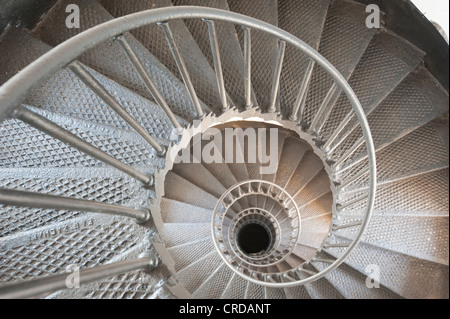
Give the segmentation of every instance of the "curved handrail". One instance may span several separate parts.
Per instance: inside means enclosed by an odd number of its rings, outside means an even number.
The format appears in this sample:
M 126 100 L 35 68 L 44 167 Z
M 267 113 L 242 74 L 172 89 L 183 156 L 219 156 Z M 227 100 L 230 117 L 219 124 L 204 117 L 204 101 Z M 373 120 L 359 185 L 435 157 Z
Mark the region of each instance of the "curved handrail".
M 167 8 L 153 9 L 135 13 L 114 19 L 87 30 L 60 44 L 30 64 L 0 87 L 0 122 L 12 113 L 15 107 L 21 104 L 37 85 L 48 78 L 57 71 L 70 63 L 86 51 L 107 40 L 130 30 L 150 24 L 180 19 L 208 19 L 229 22 L 268 33 L 300 50 L 328 73 L 340 87 L 347 97 L 360 124 L 368 153 L 369 167 L 369 192 L 367 202 L 367 209 L 358 233 L 356 237 L 343 254 L 325 269 L 316 274 L 301 281 L 302 285 L 317 279 L 339 266 L 358 243 L 368 224 L 371 217 L 375 199 L 376 185 L 376 164 L 375 149 L 369 126 L 363 109 L 351 87 L 337 69 L 315 50 L 304 42 L 291 34 L 265 22 L 239 14 L 223 10 L 192 6 L 182 6 Z M 290 283 L 283 283 L 284 287 L 299 285 L 299 281 Z M 266 286 L 279 287 L 277 283 L 265 283 Z

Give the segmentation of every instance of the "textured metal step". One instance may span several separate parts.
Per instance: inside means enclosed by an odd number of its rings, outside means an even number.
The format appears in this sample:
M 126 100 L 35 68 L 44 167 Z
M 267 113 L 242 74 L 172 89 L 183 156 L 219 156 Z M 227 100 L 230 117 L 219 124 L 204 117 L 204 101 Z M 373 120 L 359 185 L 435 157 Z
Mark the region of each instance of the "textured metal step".
M 272 89 L 272 81 L 275 65 L 275 60 L 277 52 L 277 39 L 271 36 L 255 30 L 251 35 L 252 39 L 252 78 L 253 88 L 255 89 L 256 97 L 260 107 L 264 110 L 269 106 L 270 100 L 270 93 Z M 253 2 L 235 0 L 228 0 L 229 10 L 258 19 L 276 26 L 278 25 L 278 8 L 276 0 L 260 0 L 256 6 Z M 237 27 L 236 29 L 242 49 L 244 47 L 243 42 L 244 37 L 242 28 Z
M 301 161 L 296 168 L 293 174 L 295 177 L 290 180 L 286 187 L 286 190 L 289 194 L 294 195 L 301 191 L 323 168 L 323 162 L 311 151 L 307 151 L 303 156 Z
M 174 166 L 173 171 L 175 173 L 181 177 L 189 181 L 193 184 L 199 187 L 210 194 L 218 198 L 227 190 L 202 164 L 198 163 L 184 163 L 182 164 L 178 164 Z
M 193 295 L 196 299 L 211 299 L 209 298 L 217 299 L 221 297 L 224 290 L 225 290 L 229 280 L 234 274 L 228 266 L 223 263 L 223 264 L 216 269 L 207 279 L 201 286 L 197 288 Z
M 142 271 L 133 271 L 105 279 L 81 286 L 79 289 L 68 289 L 60 292 L 60 293 L 49 296 L 48 299 L 169 299 L 173 298 L 170 291 L 162 284 L 164 277 L 158 277 L 153 272 L 151 277 L 146 273 Z
M 274 288 L 266 287 L 265 290 L 265 298 L 268 299 L 286 299 L 286 294 L 283 288 Z
M 265 295 L 264 288 L 263 286 L 254 284 L 249 282 L 246 289 L 245 296 L 244 298 L 249 299 L 264 299 Z
M 152 196 L 151 191 L 142 189 L 140 183 L 121 173 L 117 173 L 111 168 L 80 168 L 76 167 L 64 168 L 41 167 L 28 169 L 16 168 L 4 168 L 0 170 L 0 187 L 30 191 L 96 201 L 132 207 L 139 206 L 143 207 L 147 199 Z M 50 225 L 84 215 L 84 213 L 69 211 L 57 211 L 49 209 L 25 208 L 18 208 L 11 206 L 1 206 L 0 211 L 2 218 L 0 222 L 0 237 L 10 236 L 16 233 L 27 231 Z
M 245 296 L 245 292 L 247 287 L 248 281 L 237 275 L 233 275 L 235 276 L 232 276 L 228 284 L 221 297 L 223 299 L 243 299 Z
M 448 234 L 449 220 L 448 216 L 436 217 L 428 217 L 422 216 L 418 217 L 408 216 L 374 216 L 362 237 L 362 242 L 374 245 L 380 248 L 400 253 L 421 259 L 446 265 L 449 265 L 449 236 Z M 342 237 L 351 239 L 355 237 L 356 228 L 341 229 L 335 233 Z
M 245 138 L 242 142 L 240 138 L 235 138 L 233 143 L 234 149 L 232 153 L 226 149 L 226 139 L 222 138 L 222 146 L 223 154 L 227 154 L 227 158 L 226 162 L 231 172 L 234 177 L 238 182 L 243 181 L 250 179 L 249 173 L 246 162 L 247 162 L 248 155 L 245 145 L 246 147 Z M 222 133 L 222 137 L 225 135 Z
M 271 182 L 274 182 L 274 180 L 276 176 L 276 172 L 278 171 L 278 167 L 280 163 L 285 140 L 286 140 L 286 135 L 284 131 L 278 130 L 278 138 L 277 142 L 278 148 L 278 157 L 274 167 L 274 173 L 270 174 L 261 174 L 261 179 L 264 180 Z M 268 140 L 268 141 L 266 145 L 266 150 L 270 150 L 270 136 L 268 133 L 266 136 Z
M 164 163 L 162 159 L 156 156 L 155 151 L 144 139 L 136 133 L 127 130 L 114 128 L 110 126 L 96 124 L 92 122 L 61 115 L 56 113 L 32 107 L 28 107 L 28 109 L 52 121 L 61 127 L 106 153 L 127 164 L 132 165 L 147 166 L 146 170 L 154 171 L 154 167 L 162 167 Z M 20 152 L 23 157 L 25 163 L 24 167 L 30 166 L 29 161 L 35 159 L 39 161 L 33 167 L 46 166 L 54 167 L 75 166 L 103 166 L 104 164 L 84 154 L 78 156 L 78 162 L 75 158 L 67 163 L 63 161 L 64 153 L 56 149 L 49 155 L 44 147 L 50 139 L 45 133 L 37 132 L 33 135 L 25 135 L 25 132 L 30 132 L 25 123 L 12 121 L 11 119 L 11 125 L 5 127 L 5 147 L 8 147 L 4 154 Z M 23 138 L 29 138 L 33 136 L 34 140 L 34 145 L 24 141 L 24 145 L 30 144 L 30 148 L 25 148 L 16 141 L 6 142 L 13 136 L 19 139 Z M 22 167 L 21 161 L 16 158 L 14 162 L 10 161 L 14 167 Z M 74 149 L 69 151 L 69 146 L 65 144 L 62 148 L 69 154 L 76 151 Z M 157 141 L 163 145 L 169 145 L 167 140 L 158 138 Z M 41 158 L 37 159 L 37 149 L 41 150 Z M 61 158 L 54 157 L 56 153 L 61 153 Z M 97 163 L 85 165 L 82 163 Z M 58 146 L 62 142 L 58 142 Z M 7 162 L 5 166 L 9 166 Z
M 302 228 L 311 232 L 324 232 L 324 233 L 328 231 L 331 223 L 331 213 L 328 213 L 330 214 L 320 216 L 320 215 L 314 218 L 303 218 L 302 221 Z
M 307 289 L 303 286 L 299 286 L 291 288 L 286 288 L 284 289 L 287 299 L 311 299 L 311 297 L 308 293 Z
M 372 270 L 368 266 L 378 266 L 380 271 L 380 283 L 404 298 L 422 299 L 423 298 L 442 298 L 448 295 L 448 266 L 423 260 L 389 250 L 384 249 L 364 243 L 360 243 L 350 255 L 346 258 L 346 263 L 363 274 L 369 275 Z M 334 248 L 326 250 L 331 254 L 335 254 L 343 248 Z
M 190 223 L 192 224 L 184 223 L 165 223 L 161 235 L 163 239 L 165 244 L 168 248 L 179 245 L 194 242 L 211 236 L 211 227 L 210 223 Z
M 300 213 L 301 213 L 302 219 L 316 218 L 320 217 L 321 218 L 328 218 L 327 215 L 332 215 L 333 200 L 333 196 L 331 192 L 328 193 L 320 197 L 309 204 L 303 207 Z
M 425 68 L 419 67 L 415 72 L 410 74 L 368 117 L 369 126 L 370 126 L 376 150 L 382 149 L 448 111 L 448 95 L 439 84 Z M 338 158 L 356 142 L 362 135 L 359 128 L 348 137 L 335 153 L 334 157 Z M 358 161 L 367 154 L 363 147 L 351 159 L 347 160 L 345 166 Z
M 320 41 L 319 52 L 348 80 L 362 56 L 370 42 L 376 30 L 367 28 L 365 22 L 367 15 L 365 11 L 366 6 L 354 2 L 340 1 L 332 1 L 329 6 L 327 16 Z M 327 73 L 318 67 L 314 71 L 312 76 L 307 98 L 305 111 L 302 120 L 307 126 L 311 123 L 327 93 L 330 89 L 333 82 Z
M 216 20 L 215 25 L 218 41 L 226 90 L 236 105 L 241 107 L 245 106 L 244 67 L 243 53 L 237 37 L 235 27 L 233 24 L 217 21 Z M 208 31 L 205 22 L 197 20 L 186 20 L 185 23 L 198 45 L 209 62 L 211 66 L 214 66 L 209 39 Z M 173 0 L 173 4 L 177 6 L 184 5 L 204 6 L 224 10 L 230 10 L 226 0 Z M 253 105 L 257 105 L 256 100 Z
M 290 33 L 317 50 L 319 46 L 323 28 L 330 0 L 299 0 L 297 1 L 278 1 L 278 26 L 282 29 Z M 306 71 L 306 67 L 308 63 L 307 57 L 298 50 L 290 46 L 287 46 L 284 62 L 283 72 L 281 78 L 280 89 L 281 102 L 280 100 L 282 114 L 287 117 L 291 115 L 292 107 L 296 101 L 297 96 L 301 86 L 302 78 Z
M 40 23 L 34 32 L 39 38 L 50 45 L 55 46 L 81 32 L 114 18 L 96 1 L 88 0 L 66 0 L 58 2 Z M 150 100 L 154 100 L 152 96 L 128 59 L 120 44 L 116 41 L 109 40 L 84 53 L 78 60 L 131 90 Z M 182 82 L 175 77 L 159 60 L 149 53 L 147 49 L 127 32 L 124 36 L 143 64 L 147 72 L 157 88 L 175 113 L 191 121 L 195 116 L 194 107 Z M 66 14 L 65 9 L 68 4 L 77 4 L 80 9 L 80 28 L 69 28 L 65 27 Z
M 198 261 L 185 268 L 177 274 L 180 283 L 185 287 L 187 291 L 192 292 L 196 290 L 208 279 L 210 274 L 215 270 L 220 267 L 223 263 L 221 258 L 216 251 L 215 251 L 197 260 Z
M 270 141 L 269 143 L 270 136 L 269 131 L 267 131 L 266 140 L 263 142 L 258 135 L 258 130 L 254 128 L 255 136 L 255 144 L 251 143 L 249 138 L 246 142 L 244 136 L 244 144 L 240 143 L 241 151 L 244 157 L 247 173 L 249 179 L 254 179 L 261 180 L 265 174 L 261 174 L 261 167 L 265 167 L 269 164 L 262 163 L 261 159 L 258 154 L 261 151 L 259 146 L 265 142 L 266 150 L 266 154 L 270 152 Z M 230 150 L 224 148 L 224 154 Z M 235 143 L 238 144 L 238 142 Z
M 136 225 L 133 221 L 121 218 L 86 214 L 73 220 L 57 223 L 38 229 L 18 234 L 14 236 L 5 238 L 1 241 L 0 246 L 2 253 L 0 257 L 0 282 L 8 282 L 52 274 L 65 272 L 67 265 L 74 264 L 81 268 L 85 268 L 109 262 L 113 256 L 123 253 L 135 245 L 138 239 L 143 236 L 145 229 Z
M 449 169 L 444 169 L 385 184 L 380 185 L 377 190 L 374 209 L 374 214 L 378 215 L 423 216 L 448 216 L 449 212 L 448 200 L 449 192 L 448 180 L 449 176 Z M 350 207 L 344 213 L 346 215 L 361 216 L 366 203 L 365 202 Z M 345 193 L 340 195 L 342 202 L 349 202 L 367 192 L 363 190 L 361 191 Z
M 62 167 L 80 166 L 85 167 L 101 167 L 105 165 L 101 162 L 82 153 L 77 150 L 70 147 L 63 143 L 16 119 L 9 119 L 2 122 L 1 133 L 0 137 L 2 154 L 1 166 L 11 168 L 20 168 L 45 166 Z
M 132 130 L 130 126 L 85 85 L 70 71 L 63 69 L 56 73 L 48 80 L 30 94 L 25 101 L 26 104 L 69 116 L 119 128 Z M 91 69 L 87 68 L 92 75 L 96 78 L 127 112 L 133 116 L 152 136 L 170 139 L 173 127 L 160 107 Z M 22 62 L 16 63 L 16 51 L 26 51 L 25 64 L 30 63 L 52 48 L 23 30 L 11 30 L 1 42 L 0 51 L 7 50 L 9 54 L 5 54 L 0 66 L 7 70 L 8 74 L 17 72 L 24 66 Z M 10 45 L 12 40 L 14 46 Z
M 164 286 L 165 273 L 162 269 L 156 269 L 150 274 L 142 270 L 125 273 L 82 285 L 76 289 L 68 289 L 59 291 L 48 296 L 45 298 L 52 299 L 146 299 L 169 298 L 173 298 L 170 291 Z M 115 262 L 134 258 L 138 257 L 147 246 L 139 244 L 124 252 L 111 258 L 110 262 Z
M 184 244 L 169 248 L 168 251 L 172 257 L 175 262 L 175 270 L 178 272 L 194 263 L 199 259 L 215 250 L 214 244 L 210 238 L 205 238 L 205 239 L 192 243 Z M 191 253 L 195 250 L 195 254 Z
M 294 199 L 299 207 L 305 206 L 311 202 L 329 192 L 330 188 L 330 180 L 328 175 L 325 170 L 321 170 L 301 191 L 294 195 Z
M 297 255 L 297 254 L 294 253 L 289 255 L 280 263 L 283 264 L 280 268 L 278 264 L 277 267 L 280 269 L 278 270 L 284 269 L 281 271 L 287 271 L 296 268 L 302 264 L 305 260 Z
M 170 28 L 172 29 L 176 44 L 183 58 L 194 85 L 196 91 L 200 99 L 210 108 L 217 111 L 221 108 L 216 82 L 215 74 L 213 69 L 210 65 L 187 28 L 183 21 L 178 20 L 170 22 Z M 156 25 L 149 25 L 131 31 L 131 34 L 177 77 L 182 80 L 179 72 L 163 33 L 160 27 Z M 100 3 L 115 17 L 121 16 L 140 11 L 172 6 L 171 0 L 121 0 L 111 1 L 101 0 Z
M 357 96 L 366 114 L 370 114 L 409 74 L 415 70 L 424 57 L 424 53 L 420 51 L 408 42 L 387 31 L 383 30 L 375 35 L 357 65 L 349 81 L 349 83 Z M 328 121 L 325 124 L 321 135 L 324 141 L 328 139 L 352 108 L 346 96 L 342 95 L 336 103 Z M 346 127 L 341 134 L 337 136 L 336 141 L 341 139 L 358 125 L 358 121 L 354 118 Z
M 334 287 L 326 280 L 326 279 L 322 278 L 311 283 L 304 285 L 305 288 L 312 299 L 342 299 L 344 298 L 340 292 Z M 302 278 L 306 278 L 308 276 L 300 272 L 299 276 Z
M 297 245 L 299 250 L 301 248 L 302 253 L 300 253 L 300 250 L 296 253 L 297 255 L 305 260 L 307 260 L 315 253 L 318 248 L 320 248 L 327 236 L 328 232 L 313 232 L 305 230 L 301 230 Z M 307 246 L 305 248 L 300 246 Z
M 397 180 L 424 174 L 445 168 L 449 166 L 448 153 L 448 148 L 440 131 L 441 127 L 445 127 L 448 133 L 448 121 L 443 121 L 438 118 L 410 133 L 404 137 L 377 152 L 377 175 L 378 183 L 382 184 Z M 354 168 L 344 173 L 341 178 L 344 181 L 349 179 L 356 173 L 368 165 L 368 161 L 364 160 Z M 368 173 L 366 176 L 359 179 L 352 185 L 346 188 L 349 190 L 362 188 L 368 184 Z
M 296 173 L 296 169 L 302 161 L 303 156 L 308 149 L 308 145 L 292 137 L 289 137 L 284 140 L 283 148 L 274 183 L 278 185 L 284 189 L 291 179 L 295 181 L 297 177 Z
M 367 276 L 347 265 L 343 264 L 333 271 L 324 276 L 346 299 L 395 299 L 401 297 L 383 286 L 375 289 L 369 289 L 366 285 L 366 280 Z M 320 262 L 315 262 L 314 267 L 320 271 L 326 268 L 328 264 Z M 328 258 L 331 256 L 323 252 L 323 255 Z
M 167 198 L 161 198 L 161 213 L 162 219 L 164 223 L 206 223 L 211 222 L 212 214 L 211 210 L 181 202 Z
M 172 172 L 169 172 L 166 177 L 165 184 L 165 197 L 186 203 L 197 206 L 209 209 L 214 209 L 218 199 L 212 195 L 178 175 Z

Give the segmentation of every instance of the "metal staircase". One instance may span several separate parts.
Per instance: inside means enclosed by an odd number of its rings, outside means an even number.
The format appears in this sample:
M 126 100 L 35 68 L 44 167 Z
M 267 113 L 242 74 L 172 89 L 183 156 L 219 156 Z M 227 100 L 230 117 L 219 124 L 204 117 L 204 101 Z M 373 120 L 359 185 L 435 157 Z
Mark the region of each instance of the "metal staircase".
M 367 29 L 365 5 L 351 0 L 263 0 L 256 2 L 248 0 L 59 0 L 32 31 L 11 27 L 0 37 L 0 266 L 0 298 L 40 297 L 54 298 L 448 298 L 449 267 L 448 220 L 448 90 L 429 69 L 428 54 L 386 26 L 379 29 Z M 221 162 L 176 160 L 184 150 L 207 148 L 207 142 L 195 137 L 213 130 L 221 132 Z M 264 129 L 268 133 L 254 141 L 237 139 L 233 161 L 225 162 L 225 133 L 226 129 Z M 250 151 L 260 151 L 276 141 L 276 171 L 264 174 L 260 169 L 268 163 L 235 160 L 239 155 L 248 160 Z M 80 28 L 66 28 L 66 8 L 71 3 L 80 7 Z M 68 267 L 80 267 L 80 288 L 73 289 L 67 286 Z M 379 272 L 376 289 L 367 284 L 374 266 Z M 277 131 L 276 140 L 269 137 L 271 128 Z

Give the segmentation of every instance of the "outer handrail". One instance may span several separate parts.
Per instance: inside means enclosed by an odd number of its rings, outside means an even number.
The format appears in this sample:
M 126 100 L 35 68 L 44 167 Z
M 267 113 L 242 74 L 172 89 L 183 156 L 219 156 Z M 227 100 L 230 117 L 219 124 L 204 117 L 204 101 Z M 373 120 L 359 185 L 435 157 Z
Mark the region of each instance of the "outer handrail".
M 351 251 L 359 242 L 369 222 L 374 205 L 376 188 L 376 161 L 374 144 L 368 123 L 363 109 L 357 97 L 346 80 L 333 65 L 315 50 L 304 42 L 291 34 L 272 25 L 256 19 L 228 11 L 194 6 L 175 7 L 146 10 L 111 20 L 87 30 L 60 44 L 30 64 L 0 87 L 0 122 L 10 115 L 15 108 L 21 104 L 32 91 L 37 86 L 59 70 L 78 58 L 81 54 L 106 40 L 114 37 L 130 30 L 150 24 L 180 19 L 208 19 L 228 22 L 269 33 L 275 37 L 300 50 L 318 65 L 322 67 L 333 79 L 337 83 L 349 100 L 361 126 L 368 154 L 370 179 L 369 180 L 369 192 L 367 202 L 367 208 L 363 222 L 355 239 L 341 256 L 326 269 L 302 281 L 302 283 L 307 283 L 317 279 L 340 265 Z M 265 283 L 266 286 L 278 287 L 277 283 Z M 284 286 L 294 286 L 299 284 L 295 283 L 284 283 Z

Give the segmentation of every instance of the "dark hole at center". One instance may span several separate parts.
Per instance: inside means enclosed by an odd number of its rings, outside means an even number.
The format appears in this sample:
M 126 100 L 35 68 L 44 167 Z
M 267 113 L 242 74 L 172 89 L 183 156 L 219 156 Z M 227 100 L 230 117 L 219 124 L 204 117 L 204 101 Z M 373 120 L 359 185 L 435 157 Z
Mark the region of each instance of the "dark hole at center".
M 270 244 L 270 235 L 267 229 L 259 224 L 254 223 L 250 223 L 242 227 L 239 231 L 237 235 L 237 242 L 242 251 L 247 254 L 255 254 L 259 253 L 268 249 Z

